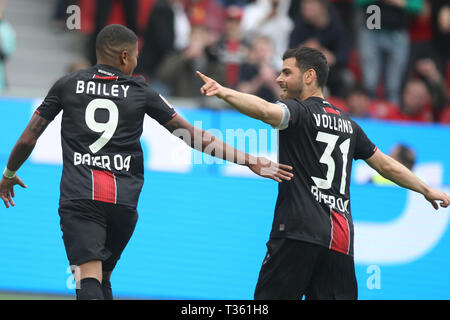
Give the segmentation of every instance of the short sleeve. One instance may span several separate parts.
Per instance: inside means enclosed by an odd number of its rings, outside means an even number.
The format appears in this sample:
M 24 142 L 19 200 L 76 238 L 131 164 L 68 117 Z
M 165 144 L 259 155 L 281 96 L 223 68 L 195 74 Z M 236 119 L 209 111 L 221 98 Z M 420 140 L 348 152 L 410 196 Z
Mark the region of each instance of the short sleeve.
M 289 125 L 290 116 L 290 112 L 288 108 L 285 104 L 278 102 L 275 103 L 278 105 L 279 105 L 282 111 L 282 118 L 279 125 L 275 126 L 272 126 L 273 128 L 278 130 L 282 130 L 286 129 Z
M 356 122 L 352 121 L 352 125 L 355 127 L 356 141 L 356 145 L 354 154 L 353 158 L 356 160 L 358 159 L 362 159 L 364 160 L 369 158 L 376 152 L 377 148 L 374 143 L 370 140 L 362 129 Z
M 176 116 L 177 113 L 167 100 L 160 94 L 150 88 L 148 90 L 147 102 L 146 113 L 148 115 L 157 121 L 162 125 L 163 125 Z
M 289 115 L 288 124 L 286 128 L 299 126 L 298 125 L 303 121 L 306 110 L 304 105 L 299 100 L 295 99 L 290 99 L 286 100 L 278 101 L 275 103 L 278 104 L 287 108 L 289 112 Z
M 36 114 L 37 113 L 44 118 L 49 121 L 53 121 L 54 119 L 59 113 L 62 109 L 62 105 L 61 100 L 63 84 L 63 79 L 60 79 L 52 86 L 44 100 L 41 104 L 36 110 Z

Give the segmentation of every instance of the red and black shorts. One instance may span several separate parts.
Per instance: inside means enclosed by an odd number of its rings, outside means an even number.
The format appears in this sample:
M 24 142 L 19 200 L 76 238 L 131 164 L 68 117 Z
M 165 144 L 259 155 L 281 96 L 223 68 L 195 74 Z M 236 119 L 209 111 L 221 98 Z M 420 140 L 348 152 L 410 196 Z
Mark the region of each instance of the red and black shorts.
M 136 208 L 128 206 L 109 203 L 91 200 L 68 200 L 60 203 L 59 211 L 62 236 L 70 265 L 78 266 L 89 261 L 99 260 L 103 262 L 102 267 L 103 271 L 112 271 L 131 237 L 137 223 L 138 215 Z
M 356 300 L 358 292 L 353 257 L 327 248 L 322 246 L 302 241 L 284 238 L 270 238 L 267 244 L 267 253 L 262 265 L 254 295 L 255 300 L 292 300 L 305 298 L 307 300 Z

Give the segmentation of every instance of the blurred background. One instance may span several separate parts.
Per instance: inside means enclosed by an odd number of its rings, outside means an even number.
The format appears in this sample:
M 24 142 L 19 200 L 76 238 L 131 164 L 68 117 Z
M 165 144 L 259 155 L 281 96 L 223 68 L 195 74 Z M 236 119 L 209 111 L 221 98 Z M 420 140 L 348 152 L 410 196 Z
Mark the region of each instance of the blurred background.
M 228 142 L 241 149 L 276 159 L 277 149 L 276 132 L 264 124 L 239 114 L 217 99 L 203 99 L 199 90 L 201 85 L 193 70 L 198 70 L 229 87 L 275 102 L 280 92 L 274 81 L 282 65 L 281 57 L 285 49 L 304 45 L 317 48 L 324 53 L 331 68 L 326 90 L 327 99 L 355 119 L 379 148 L 402 162 L 429 184 L 450 193 L 450 1 L 446 0 L 132 0 L 0 0 L 0 163 L 5 166 L 12 147 L 50 87 L 61 76 L 96 63 L 94 46 L 96 34 L 107 24 L 120 23 L 134 30 L 139 36 L 140 55 L 136 76 L 141 75 L 188 120 L 225 137 L 228 129 L 243 130 L 246 141 L 233 137 Z M 137 228 L 112 277 L 113 290 L 118 298 L 164 299 L 251 299 L 269 235 L 277 192 L 276 183 L 256 177 L 243 168 L 218 161 L 186 148 L 151 119 L 146 119 L 142 142 L 146 160 L 145 183 L 138 207 L 140 216 Z M 376 174 L 365 163 L 355 162 L 352 176 L 352 208 L 355 224 L 355 257 L 360 299 L 450 299 L 450 247 L 449 210 L 434 211 L 420 196 L 397 187 Z M 0 299 L 72 298 L 74 285 L 64 251 L 58 217 L 59 181 L 62 169 L 58 117 L 47 129 L 29 160 L 19 172 L 29 189 L 16 191 L 16 208 L 0 210 Z M 251 135 L 257 130 L 256 141 Z

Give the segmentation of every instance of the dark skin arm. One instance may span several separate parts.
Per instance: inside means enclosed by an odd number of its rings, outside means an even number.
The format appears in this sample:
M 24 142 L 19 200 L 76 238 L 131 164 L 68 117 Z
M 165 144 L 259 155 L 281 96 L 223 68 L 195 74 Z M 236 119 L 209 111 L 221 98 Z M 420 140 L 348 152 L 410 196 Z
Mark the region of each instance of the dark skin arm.
M 37 140 L 49 124 L 49 121 L 35 113 L 32 117 L 29 123 L 16 143 L 11 153 L 7 164 L 7 168 L 12 171 L 17 171 L 30 155 L 36 144 Z M 3 176 L 0 182 L 0 197 L 4 202 L 7 209 L 9 205 L 16 206 L 12 198 L 15 196 L 14 191 L 14 185 L 18 184 L 25 189 L 27 187 L 17 175 L 12 178 L 7 178 Z
M 209 133 L 193 126 L 179 115 L 177 115 L 165 125 L 166 129 L 176 136 L 182 139 L 186 144 L 195 149 L 221 159 L 249 167 L 257 175 L 274 180 L 278 182 L 282 182 L 282 180 L 290 180 L 293 174 L 287 171 L 292 170 L 291 166 L 275 163 L 265 158 L 259 157 L 255 157 L 232 147 Z
M 292 170 L 292 167 L 274 163 L 267 159 L 263 158 L 257 158 L 237 150 L 226 144 L 210 134 L 204 131 L 194 127 L 180 116 L 176 116 L 164 126 L 173 134 L 181 138 L 190 146 L 198 150 L 223 159 L 248 166 L 253 172 L 263 177 L 269 178 L 279 182 L 282 180 L 290 180 L 293 174 L 284 170 Z M 44 131 L 50 122 L 35 113 L 14 147 L 9 158 L 7 166 L 10 171 L 17 171 L 30 155 L 36 144 L 37 140 Z M 9 209 L 9 205 L 15 206 L 13 199 L 14 195 L 14 185 L 18 184 L 25 189 L 27 187 L 17 175 L 10 179 L 3 176 L 0 182 L 0 197 L 4 202 L 5 206 Z

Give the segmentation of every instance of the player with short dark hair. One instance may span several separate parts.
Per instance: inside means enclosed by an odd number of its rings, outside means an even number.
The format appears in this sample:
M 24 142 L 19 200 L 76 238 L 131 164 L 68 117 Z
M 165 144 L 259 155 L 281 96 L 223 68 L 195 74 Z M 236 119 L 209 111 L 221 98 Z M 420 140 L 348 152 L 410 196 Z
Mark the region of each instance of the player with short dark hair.
M 0 196 L 7 207 L 14 204 L 14 185 L 26 186 L 15 173 L 32 152 L 37 140 L 50 122 L 62 111 L 61 136 L 63 155 L 63 170 L 60 189 L 60 201 L 59 212 L 64 243 L 70 265 L 79 266 L 79 280 L 80 288 L 76 291 L 78 299 L 112 299 L 110 276 L 134 230 L 138 216 L 136 209 L 144 178 L 144 165 L 140 139 L 145 115 L 152 117 L 173 134 L 181 138 L 190 146 L 198 150 L 235 163 L 247 166 L 256 174 L 280 182 L 291 178 L 290 167 L 272 162 L 264 158 L 255 157 L 235 149 L 205 131 L 194 127 L 176 113 L 164 97 L 151 88 L 142 77 L 132 77 L 138 59 L 138 44 L 136 35 L 128 28 L 118 25 L 109 25 L 100 32 L 97 39 L 97 65 L 64 76 L 55 83 L 42 103 L 37 109 L 12 151 L 0 182 Z
M 237 110 L 242 113 L 271 125 L 279 130 L 279 142 L 278 151 L 279 161 L 293 166 L 295 175 L 291 181 L 280 184 L 272 228 L 267 246 L 268 250 L 262 265 L 255 291 L 254 299 L 357 299 L 357 284 L 355 275 L 353 253 L 353 225 L 350 207 L 350 177 L 353 159 L 362 159 L 382 175 L 401 186 L 420 193 L 438 210 L 438 200 L 442 208 L 450 205 L 450 199 L 445 193 L 427 186 L 402 164 L 381 152 L 369 139 L 359 125 L 347 115 L 324 99 L 322 88 L 326 82 L 328 70 L 325 57 L 318 50 L 304 47 L 286 51 L 281 73 L 276 80 L 282 90 L 281 100 L 276 103 L 270 103 L 255 96 L 238 92 L 222 86 L 212 79 L 198 72 L 204 83 L 200 91 L 207 96 L 216 96 L 228 102 Z

